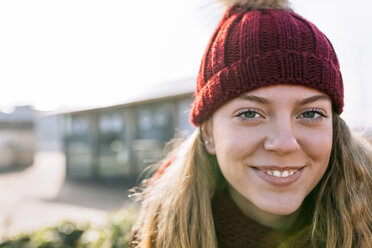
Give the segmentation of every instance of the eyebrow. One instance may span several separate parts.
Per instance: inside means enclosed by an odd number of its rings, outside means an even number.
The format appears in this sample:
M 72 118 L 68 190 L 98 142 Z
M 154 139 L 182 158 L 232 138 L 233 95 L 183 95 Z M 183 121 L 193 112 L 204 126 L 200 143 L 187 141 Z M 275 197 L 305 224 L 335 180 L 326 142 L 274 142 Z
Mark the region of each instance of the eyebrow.
M 310 103 L 320 100 L 329 100 L 329 98 L 327 95 L 321 94 L 319 95 L 315 95 L 304 99 L 298 100 L 297 99 L 296 104 L 300 105 L 304 105 Z M 262 104 L 270 104 L 273 102 L 268 99 L 265 98 L 252 95 L 242 95 L 237 98 L 241 100 L 246 100 L 259 103 Z
M 320 95 L 315 95 L 308 98 L 306 98 L 296 102 L 296 103 L 300 105 L 304 105 L 310 103 L 320 100 L 329 100 L 329 97 L 326 95 L 322 94 Z
M 270 104 L 271 102 L 271 101 L 265 98 L 252 95 L 242 95 L 238 97 L 238 99 L 251 101 L 256 102 L 262 104 Z

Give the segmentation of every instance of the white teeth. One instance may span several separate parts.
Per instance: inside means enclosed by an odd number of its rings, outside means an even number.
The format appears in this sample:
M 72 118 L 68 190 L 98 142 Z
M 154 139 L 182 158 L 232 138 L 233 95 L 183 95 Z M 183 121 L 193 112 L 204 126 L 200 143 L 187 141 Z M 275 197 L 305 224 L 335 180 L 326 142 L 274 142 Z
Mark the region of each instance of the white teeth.
M 298 170 L 286 170 L 281 172 L 278 170 L 265 170 L 265 173 L 271 176 L 285 178 L 293 175 Z
M 280 171 L 274 170 L 273 172 L 273 176 L 277 177 L 281 177 L 281 175 Z

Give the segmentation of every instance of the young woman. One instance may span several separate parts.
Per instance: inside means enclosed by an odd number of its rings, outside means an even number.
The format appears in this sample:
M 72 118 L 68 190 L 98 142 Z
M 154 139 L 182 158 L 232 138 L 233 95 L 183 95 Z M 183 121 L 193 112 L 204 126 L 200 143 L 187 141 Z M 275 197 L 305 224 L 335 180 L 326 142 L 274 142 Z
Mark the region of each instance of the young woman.
M 191 121 L 198 127 L 193 134 L 170 153 L 164 164 L 151 179 L 142 193 L 142 211 L 134 232 L 132 247 L 206 248 L 229 247 L 233 248 L 262 247 L 302 247 L 363 248 L 372 247 L 372 154 L 367 145 L 350 134 L 349 129 L 339 115 L 343 108 L 343 85 L 337 57 L 329 40 L 311 23 L 289 9 L 287 1 L 232 0 L 228 9 L 212 37 L 203 57 L 198 77 L 194 103 L 191 114 Z

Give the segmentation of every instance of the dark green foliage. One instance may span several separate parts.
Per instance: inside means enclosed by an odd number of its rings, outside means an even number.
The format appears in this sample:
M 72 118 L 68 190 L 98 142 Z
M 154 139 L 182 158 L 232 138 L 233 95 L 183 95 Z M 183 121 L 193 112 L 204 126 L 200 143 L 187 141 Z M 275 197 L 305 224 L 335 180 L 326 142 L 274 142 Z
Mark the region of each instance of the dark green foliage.
M 23 234 L 10 238 L 2 243 L 0 243 L 0 248 L 120 248 L 127 248 L 131 235 L 131 229 L 137 217 L 137 210 L 131 209 L 123 209 L 110 213 L 107 218 L 107 222 L 103 226 L 94 227 L 89 224 L 80 225 L 72 222 L 65 221 L 56 226 L 41 229 L 29 234 Z

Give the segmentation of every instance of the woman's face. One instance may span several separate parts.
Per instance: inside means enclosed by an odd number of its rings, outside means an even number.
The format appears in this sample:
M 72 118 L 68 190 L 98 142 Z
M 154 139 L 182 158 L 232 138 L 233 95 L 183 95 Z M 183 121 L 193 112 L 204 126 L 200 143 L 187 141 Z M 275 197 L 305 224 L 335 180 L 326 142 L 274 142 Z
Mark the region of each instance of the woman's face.
M 332 105 L 329 97 L 317 90 L 301 86 L 281 85 L 263 87 L 246 93 L 226 103 L 215 112 L 210 120 L 202 125 L 203 135 L 208 152 L 216 155 L 220 169 L 228 184 L 231 197 L 242 211 L 248 214 L 253 211 L 256 216 L 263 215 L 289 215 L 298 210 L 304 199 L 318 183 L 326 171 L 329 161 L 332 145 Z

